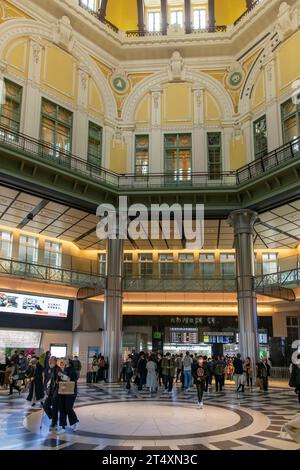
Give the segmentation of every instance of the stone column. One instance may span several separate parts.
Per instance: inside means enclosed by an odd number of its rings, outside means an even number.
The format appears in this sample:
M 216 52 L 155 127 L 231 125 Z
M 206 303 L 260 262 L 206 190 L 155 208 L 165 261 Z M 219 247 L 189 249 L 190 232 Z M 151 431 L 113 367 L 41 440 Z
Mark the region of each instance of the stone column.
M 190 34 L 192 30 L 191 17 L 191 0 L 185 0 L 184 4 L 185 6 L 185 30 L 186 34 Z
M 215 4 L 214 0 L 208 0 L 208 25 L 211 32 L 212 30 L 212 33 L 215 29 Z
M 107 285 L 105 293 L 104 306 L 104 355 L 109 364 L 108 374 L 107 378 L 109 382 L 115 382 L 119 379 L 122 356 L 122 279 L 123 257 L 123 240 L 117 237 L 117 239 L 107 239 Z
M 162 34 L 165 35 L 167 34 L 167 0 L 161 0 L 161 24 Z
M 253 230 L 254 224 L 257 218 L 256 212 L 248 209 L 243 209 L 232 212 L 229 216 L 228 221 L 229 225 L 233 227 L 234 233 L 234 241 L 236 253 L 236 268 L 238 309 L 239 319 L 239 348 L 243 360 L 248 356 L 252 359 L 253 374 L 255 377 L 256 365 L 259 356 L 258 344 L 257 306 L 256 294 L 254 290 L 254 280 L 255 272 L 254 261 Z

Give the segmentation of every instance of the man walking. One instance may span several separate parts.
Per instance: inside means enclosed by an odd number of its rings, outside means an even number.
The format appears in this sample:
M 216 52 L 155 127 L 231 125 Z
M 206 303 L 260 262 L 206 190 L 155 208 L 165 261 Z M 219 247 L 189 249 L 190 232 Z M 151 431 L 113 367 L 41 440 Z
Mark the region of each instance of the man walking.
M 186 391 L 189 391 L 192 387 L 192 367 L 193 361 L 191 357 L 190 356 L 189 351 L 187 351 L 185 356 L 183 360 L 184 383 L 184 387 Z

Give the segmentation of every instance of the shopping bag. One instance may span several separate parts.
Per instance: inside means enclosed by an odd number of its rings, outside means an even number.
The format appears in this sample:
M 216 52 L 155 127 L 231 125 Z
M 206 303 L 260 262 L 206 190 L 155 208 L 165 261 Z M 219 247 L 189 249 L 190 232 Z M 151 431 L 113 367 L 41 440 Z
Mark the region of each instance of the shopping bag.
M 300 415 L 298 414 L 287 423 L 282 426 L 281 432 L 281 436 L 282 438 L 288 435 L 292 438 L 295 442 L 300 443 Z
M 70 381 L 68 382 L 61 382 L 63 381 L 59 382 L 58 395 L 74 395 L 75 389 L 75 382 Z

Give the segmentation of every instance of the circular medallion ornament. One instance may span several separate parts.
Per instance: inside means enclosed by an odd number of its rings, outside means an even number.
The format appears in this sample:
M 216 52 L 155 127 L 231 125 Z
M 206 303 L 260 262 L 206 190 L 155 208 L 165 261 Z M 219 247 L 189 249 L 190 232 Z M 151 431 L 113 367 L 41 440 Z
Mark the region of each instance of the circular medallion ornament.
M 122 76 L 114 76 L 112 79 L 112 85 L 116 92 L 120 93 L 124 93 L 127 90 L 128 86 L 128 82 L 126 78 Z
M 235 72 L 230 75 L 229 80 L 230 85 L 234 87 L 238 86 L 241 82 L 243 77 L 242 78 L 242 74 L 239 72 Z

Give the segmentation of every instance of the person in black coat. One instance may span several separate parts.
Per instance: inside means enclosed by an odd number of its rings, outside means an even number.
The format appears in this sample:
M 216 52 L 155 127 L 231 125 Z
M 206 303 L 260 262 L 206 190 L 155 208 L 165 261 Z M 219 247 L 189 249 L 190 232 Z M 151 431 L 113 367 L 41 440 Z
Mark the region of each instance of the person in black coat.
M 59 386 L 59 382 L 61 379 L 61 375 L 62 371 L 57 364 L 57 359 L 55 356 L 51 356 L 49 360 L 49 375 L 50 377 L 48 383 L 48 395 L 44 403 L 43 407 L 45 412 L 49 419 L 51 419 L 50 431 L 55 431 L 58 421 L 59 403 L 58 390 Z
M 76 370 L 74 366 L 74 362 L 72 359 L 68 359 L 66 367 L 65 366 L 64 371 L 59 373 L 61 380 L 74 382 L 74 393 L 69 395 L 59 395 L 59 412 L 60 416 L 59 419 L 59 423 L 61 427 L 61 431 L 64 432 L 65 428 L 67 425 L 67 417 L 71 427 L 72 427 L 75 432 L 78 428 L 79 421 L 76 414 L 74 410 L 74 405 L 77 395 L 77 383 L 78 375 Z
M 44 390 L 43 377 L 43 368 L 39 363 L 36 357 L 33 357 L 30 361 L 28 369 L 26 371 L 25 376 L 30 380 L 29 389 L 29 393 L 27 397 L 27 401 L 33 402 L 31 406 L 35 406 L 36 401 L 40 401 L 43 407 Z
M 137 371 L 136 369 L 137 375 L 137 380 L 138 390 L 141 391 L 144 384 L 145 385 L 146 384 L 147 370 L 146 365 L 147 367 L 147 361 L 144 352 L 141 352 L 140 355 L 137 365 Z
M 296 364 L 292 364 L 291 377 L 290 376 L 289 386 L 295 388 L 295 392 L 298 396 L 298 400 L 300 405 L 300 363 L 297 363 Z M 300 361 L 300 354 L 298 354 L 297 358 L 298 362 Z

